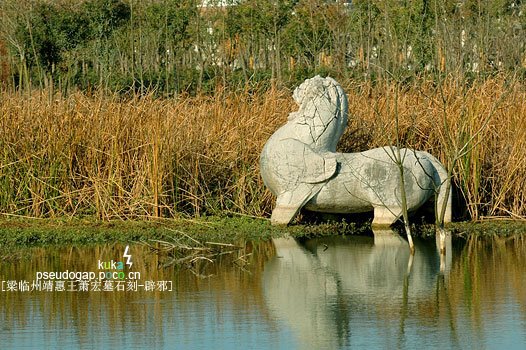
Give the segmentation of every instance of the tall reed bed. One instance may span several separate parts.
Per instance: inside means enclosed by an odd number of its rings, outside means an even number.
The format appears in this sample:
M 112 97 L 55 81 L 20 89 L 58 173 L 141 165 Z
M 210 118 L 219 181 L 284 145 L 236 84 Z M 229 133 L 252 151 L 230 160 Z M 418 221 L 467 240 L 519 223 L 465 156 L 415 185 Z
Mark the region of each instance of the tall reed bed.
M 356 139 L 352 135 L 357 134 L 367 141 L 360 144 L 361 148 L 395 143 L 397 131 L 404 145 L 428 151 L 453 170 L 452 177 L 459 190 L 458 195 L 472 218 L 477 219 L 483 216 L 504 216 L 518 218 L 526 216 L 526 111 L 526 91 L 525 86 L 513 79 L 496 78 L 468 85 L 464 80 L 446 80 L 439 83 L 421 83 L 403 88 L 395 84 L 381 84 L 375 87 L 362 86 L 349 93 L 351 121 L 350 134 L 346 136 L 345 142 L 351 150 Z M 398 115 L 399 125 L 396 131 L 394 115 Z
M 295 108 L 290 91 L 272 89 L 256 93 L 248 91 L 235 92 L 219 91 L 213 96 L 181 97 L 174 99 L 155 99 L 151 96 L 124 98 L 120 96 L 75 94 L 63 96 L 40 90 L 29 94 L 7 93 L 0 94 L 0 211 L 6 215 L 34 216 L 38 217 L 95 215 L 101 218 L 171 217 L 182 213 L 196 216 L 230 211 L 257 216 L 268 215 L 273 198 L 265 189 L 259 174 L 259 154 L 266 140 L 286 120 L 287 114 Z M 495 79 L 467 86 L 456 81 L 445 81 L 440 84 L 422 83 L 402 89 L 393 84 L 345 84 L 349 99 L 350 125 L 340 144 L 340 151 L 351 152 L 391 143 L 395 139 L 394 114 L 399 116 L 399 134 L 405 145 L 426 150 L 453 166 L 455 182 L 462 191 L 470 214 L 476 219 L 483 215 L 526 217 L 526 91 L 522 85 Z M 457 159 L 451 155 L 466 144 L 463 154 Z
M 198 215 L 226 210 L 261 215 L 268 209 L 271 200 L 258 175 L 258 151 L 292 104 L 286 93 L 274 91 L 258 95 L 246 93 L 230 94 L 219 92 L 213 97 L 183 98 L 175 100 L 156 100 L 146 97 L 123 100 L 116 96 L 74 94 L 64 97 L 40 91 L 27 96 L 4 94 L 1 99 L 0 136 L 1 151 L 0 186 L 0 206 L 3 213 L 33 216 L 96 215 L 102 218 L 125 218 L 141 216 L 173 216 L 180 212 Z

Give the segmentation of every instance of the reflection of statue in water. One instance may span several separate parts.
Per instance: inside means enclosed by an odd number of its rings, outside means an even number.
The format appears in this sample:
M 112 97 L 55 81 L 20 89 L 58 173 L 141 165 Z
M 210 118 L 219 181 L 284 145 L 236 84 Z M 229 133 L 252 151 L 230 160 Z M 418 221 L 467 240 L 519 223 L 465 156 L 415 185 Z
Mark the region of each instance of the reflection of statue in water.
M 434 246 L 419 240 L 415 241 L 418 253 L 412 256 L 406 247 L 406 242 L 393 232 L 387 230 L 375 234 L 374 242 L 370 237 L 357 236 L 351 237 L 333 237 L 310 240 L 302 244 L 291 238 L 282 238 L 273 240 L 276 247 L 276 257 L 266 263 L 263 278 L 263 292 L 271 315 L 285 322 L 305 348 L 341 348 L 352 344 L 353 339 L 352 332 L 358 332 L 355 324 L 361 324 L 371 319 L 378 319 L 387 321 L 403 321 L 403 317 L 413 305 L 425 304 L 436 297 L 436 288 L 440 270 L 438 254 Z
M 265 184 L 277 198 L 271 219 L 273 224 L 287 224 L 291 222 L 302 207 L 312 211 L 331 213 L 356 213 L 374 211 L 373 225 L 390 225 L 402 215 L 400 170 L 393 155 L 399 150 L 394 147 L 384 147 L 357 153 L 336 153 L 336 146 L 347 125 L 347 114 L 348 104 L 346 95 L 341 87 L 334 79 L 317 76 L 302 83 L 294 92 L 293 97 L 299 106 L 299 110 L 289 114 L 288 121 L 273 134 L 264 146 L 260 161 L 261 174 Z M 451 206 L 450 195 L 443 190 L 447 186 L 442 186 L 448 179 L 445 169 L 436 158 L 425 152 L 406 149 L 400 149 L 401 160 L 404 168 L 405 191 L 407 198 L 407 208 L 409 212 L 415 211 L 431 199 L 438 191 L 438 205 L 440 209 L 444 201 L 448 202 L 444 222 L 451 222 Z

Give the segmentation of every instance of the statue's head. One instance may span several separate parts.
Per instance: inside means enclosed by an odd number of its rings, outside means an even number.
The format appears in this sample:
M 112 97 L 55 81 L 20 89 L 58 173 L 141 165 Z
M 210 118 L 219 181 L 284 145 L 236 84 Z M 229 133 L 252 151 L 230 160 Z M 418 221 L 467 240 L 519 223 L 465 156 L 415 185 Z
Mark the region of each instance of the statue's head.
M 293 98 L 299 107 L 298 111 L 290 113 L 288 119 L 289 121 L 304 125 L 309 125 L 311 130 L 310 133 L 314 138 L 312 142 L 323 147 L 327 144 L 329 149 L 334 151 L 337 143 L 344 131 L 347 124 L 347 114 L 348 104 L 347 97 L 340 84 L 330 77 L 324 78 L 318 75 L 314 77 L 306 80 L 293 91 Z
M 324 78 L 318 75 L 314 77 L 306 80 L 294 90 L 293 95 L 294 100 L 300 107 L 304 104 L 310 101 L 323 98 L 329 99 L 336 104 L 338 103 L 337 98 L 339 94 L 344 94 L 340 84 L 330 77 Z
M 293 93 L 293 97 L 296 103 L 300 106 L 305 102 L 313 99 L 317 97 L 315 96 L 323 95 L 325 91 L 329 84 L 325 84 L 325 79 L 318 75 L 312 78 L 306 79 L 300 86 L 296 87 Z

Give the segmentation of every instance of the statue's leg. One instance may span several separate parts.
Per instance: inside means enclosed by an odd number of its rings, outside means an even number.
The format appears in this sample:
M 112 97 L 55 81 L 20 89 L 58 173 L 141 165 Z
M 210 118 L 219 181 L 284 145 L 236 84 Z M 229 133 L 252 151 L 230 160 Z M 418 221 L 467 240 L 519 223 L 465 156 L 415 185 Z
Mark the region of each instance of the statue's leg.
M 446 191 L 447 186 L 444 182 L 439 188 L 438 198 L 436 200 L 435 205 L 436 215 L 437 213 L 436 222 L 437 224 L 441 224 L 441 218 L 442 210 L 446 210 L 444 212 L 443 223 L 448 223 L 452 222 L 452 190 L 450 189 L 448 194 Z
M 432 163 L 436 170 L 436 174 L 439 178 L 435 178 L 435 185 L 439 188 L 438 199 L 436 203 L 437 214 L 441 214 L 443 208 L 445 205 L 445 209 L 443 221 L 444 223 L 448 223 L 452 222 L 452 191 L 450 183 L 450 179 L 448 173 L 444 167 L 436 158 L 431 155 L 427 153 L 423 152 L 424 157 L 428 159 Z M 437 218 L 437 223 L 439 223 L 439 218 Z M 447 187 L 449 187 L 449 191 L 447 191 Z
M 442 206 L 446 205 L 446 207 L 443 219 L 444 223 L 448 223 L 452 222 L 452 190 L 450 189 L 449 193 L 445 193 L 445 189 L 446 185 L 442 185 L 442 186 L 439 193 L 438 200 L 438 207 L 439 213 L 441 209 L 442 211 Z M 444 204 L 444 201 L 448 202 Z
M 300 183 L 293 190 L 287 191 L 277 196 L 276 205 L 271 216 L 271 225 L 288 225 L 294 219 L 306 202 L 319 192 L 323 184 L 314 184 Z
M 373 227 L 382 227 L 389 226 L 396 222 L 401 215 L 402 212 L 400 208 L 388 208 L 381 206 L 374 208 L 374 218 L 372 223 Z
M 277 205 L 272 212 L 271 219 L 271 225 L 287 225 L 293 220 L 300 210 L 300 206 L 291 206 Z

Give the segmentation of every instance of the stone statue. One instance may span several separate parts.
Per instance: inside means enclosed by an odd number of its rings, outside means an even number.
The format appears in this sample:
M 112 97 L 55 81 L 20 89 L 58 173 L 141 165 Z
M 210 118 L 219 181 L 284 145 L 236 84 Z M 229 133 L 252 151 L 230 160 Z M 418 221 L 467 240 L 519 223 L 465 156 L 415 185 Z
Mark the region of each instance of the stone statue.
M 317 76 L 307 80 L 294 90 L 293 97 L 299 107 L 298 111 L 290 113 L 286 124 L 279 128 L 269 139 L 263 149 L 260 160 L 260 169 L 264 183 L 277 198 L 271 218 L 272 224 L 289 224 L 303 207 L 312 211 L 330 213 L 357 213 L 374 211 L 373 225 L 387 226 L 392 224 L 402 215 L 400 170 L 395 160 L 399 158 L 403 167 L 408 212 L 413 212 L 438 195 L 438 209 L 447 201 L 447 207 L 444 222 L 451 222 L 451 193 L 445 193 L 445 183 L 449 181 L 447 173 L 441 163 L 431 155 L 425 152 L 388 146 L 357 153 L 336 153 L 336 146 L 347 125 L 347 116 L 348 104 L 347 97 L 341 86 L 333 78 Z

